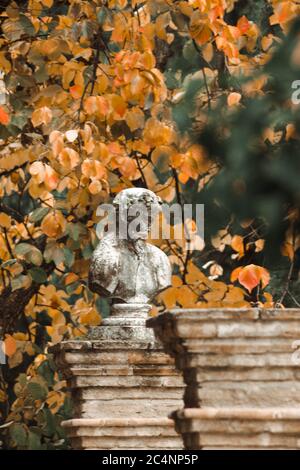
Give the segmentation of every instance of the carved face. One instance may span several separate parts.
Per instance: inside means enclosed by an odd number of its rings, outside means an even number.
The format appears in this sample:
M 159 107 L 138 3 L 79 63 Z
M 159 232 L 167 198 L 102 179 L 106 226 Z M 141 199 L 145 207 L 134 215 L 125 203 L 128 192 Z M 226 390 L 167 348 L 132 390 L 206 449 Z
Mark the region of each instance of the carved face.
M 129 238 L 133 240 L 136 239 L 143 239 L 147 238 L 149 230 L 156 216 L 160 210 L 161 199 L 149 190 L 141 188 L 130 188 L 122 191 L 117 195 L 113 202 L 118 212 L 119 218 L 119 223 L 125 225 Z

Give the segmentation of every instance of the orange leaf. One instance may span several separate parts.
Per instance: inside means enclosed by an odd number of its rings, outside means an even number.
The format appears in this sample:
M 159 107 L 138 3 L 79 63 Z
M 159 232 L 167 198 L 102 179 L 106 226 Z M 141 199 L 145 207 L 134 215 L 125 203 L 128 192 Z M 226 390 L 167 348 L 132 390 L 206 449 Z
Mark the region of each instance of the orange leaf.
M 13 356 L 16 351 L 16 341 L 11 335 L 7 335 L 3 343 L 3 349 L 6 355 L 9 357 Z
M 234 269 L 231 274 L 230 278 L 231 282 L 235 282 L 238 279 L 240 271 L 244 268 L 243 267 L 239 267 L 235 269 Z
M 3 108 L 3 107 L 0 106 L 0 123 L 3 125 L 7 125 L 9 123 L 10 119 L 9 115 L 7 113 Z
M 0 226 L 5 228 L 8 229 L 11 227 L 11 217 L 8 215 L 4 213 L 0 213 Z
M 59 237 L 63 234 L 66 224 L 66 222 L 61 212 L 57 211 L 53 212 L 51 212 L 44 218 L 41 225 L 41 229 L 45 234 L 51 238 L 55 238 Z
M 129 178 L 134 176 L 137 170 L 137 166 L 135 160 L 134 160 L 131 158 L 126 156 L 121 159 L 119 166 L 119 168 L 123 176 Z
M 237 278 L 240 284 L 246 288 L 250 294 L 255 287 L 257 287 L 261 282 L 263 289 L 269 283 L 270 279 L 270 275 L 268 271 L 263 267 L 252 264 L 246 266 L 242 268 L 236 268 L 231 275 L 231 279 L 232 281 L 236 279 L 236 275 L 238 274 Z
M 68 273 L 64 280 L 65 285 L 67 285 L 71 284 L 75 282 L 79 279 L 79 276 L 76 274 L 72 272 Z
M 53 168 L 46 164 L 45 165 L 45 169 L 44 182 L 47 189 L 51 191 L 52 190 L 56 189 L 58 184 L 59 180 L 58 174 L 55 172 Z
M 243 256 L 245 252 L 244 247 L 243 237 L 236 235 L 232 238 L 231 243 L 231 247 L 239 254 L 239 258 Z
M 126 122 L 128 125 L 131 131 L 135 131 L 135 130 L 143 128 L 145 119 L 144 113 L 142 112 L 140 108 L 137 107 L 132 109 L 126 113 Z
M 91 194 L 95 195 L 101 192 L 102 188 L 102 185 L 100 181 L 96 179 L 94 179 L 89 185 L 88 189 Z
M 69 90 L 71 95 L 74 99 L 80 99 L 83 93 L 83 87 L 80 85 L 75 85 L 71 87 L 70 88 Z
M 84 109 L 87 113 L 88 114 L 95 114 L 102 118 L 106 116 L 109 110 L 109 105 L 108 101 L 105 97 L 101 96 L 89 96 L 85 101 L 84 105 Z
M 78 164 L 80 159 L 79 155 L 74 149 L 67 147 L 66 146 L 59 154 L 58 159 L 62 166 L 67 169 L 71 169 L 75 168 Z
M 244 34 L 249 30 L 250 26 L 250 24 L 246 16 L 242 16 L 238 21 L 237 26 L 239 30 L 240 30 L 242 34 Z
M 121 96 L 115 94 L 111 96 L 111 104 L 114 111 L 117 116 L 114 117 L 118 118 L 116 117 L 122 117 L 124 116 L 127 109 L 127 106 L 124 100 Z
M 234 106 L 238 104 L 240 102 L 241 98 L 241 94 L 236 92 L 233 92 L 229 94 L 227 100 L 228 106 Z

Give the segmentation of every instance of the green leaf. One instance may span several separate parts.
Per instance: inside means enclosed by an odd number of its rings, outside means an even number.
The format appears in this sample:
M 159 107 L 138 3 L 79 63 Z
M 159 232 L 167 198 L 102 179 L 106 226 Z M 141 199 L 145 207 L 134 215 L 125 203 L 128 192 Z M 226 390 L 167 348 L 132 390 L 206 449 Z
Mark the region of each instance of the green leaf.
M 19 423 L 15 423 L 9 428 L 9 432 L 10 436 L 18 447 L 25 447 L 27 443 L 28 437 L 28 431 L 25 425 Z
M 55 417 L 48 408 L 44 408 L 42 411 L 42 416 L 41 421 L 44 422 L 40 424 L 43 428 L 43 432 L 47 437 L 51 437 L 55 435 L 56 431 L 56 422 Z
M 43 261 L 43 256 L 39 249 L 34 246 L 30 244 L 25 243 L 21 243 L 16 246 L 15 250 L 18 255 L 24 256 L 26 261 L 33 264 L 37 266 L 41 265 Z
M 199 55 L 199 54 L 194 45 L 193 41 L 187 41 L 183 48 L 183 56 L 187 61 L 192 62 L 196 61 Z
M 66 266 L 70 268 L 74 264 L 75 258 L 75 256 L 73 252 L 68 248 L 63 248 L 64 256 L 65 258 L 65 262 Z
M 104 23 L 108 15 L 108 11 L 107 10 L 105 7 L 102 7 L 97 13 L 97 17 L 98 23 L 102 26 Z
M 24 243 L 20 243 L 16 246 L 15 250 L 16 254 L 21 255 L 25 255 L 31 251 L 32 246 L 30 244 Z
M 67 226 L 66 232 L 70 237 L 72 239 L 75 241 L 79 241 L 80 237 L 86 234 L 87 229 L 86 228 L 83 224 L 79 223 L 69 223 Z
M 9 260 L 8 260 L 1 264 L 1 268 L 6 268 L 6 267 L 16 263 L 17 261 L 17 259 L 11 259 Z
M 29 219 L 33 222 L 38 222 L 44 218 L 47 214 L 49 212 L 49 208 L 41 207 L 39 208 L 38 208 L 31 213 Z
M 62 248 L 60 248 L 56 242 L 57 241 L 52 241 L 52 240 L 48 242 L 44 252 L 44 256 L 45 260 L 49 263 L 53 260 L 56 265 L 57 266 L 63 262 L 64 262 L 64 252 Z
M 11 283 L 12 291 L 22 288 L 26 285 L 27 285 L 30 279 L 29 276 L 25 275 L 19 275 L 19 276 L 13 279 L 12 279 Z
M 40 436 L 36 433 L 31 431 L 29 431 L 28 438 L 28 450 L 42 450 L 41 440 Z
M 28 271 L 32 279 L 37 283 L 41 284 L 46 282 L 47 280 L 47 275 L 45 271 L 43 269 L 39 268 L 35 267 L 37 268 L 32 268 Z
M 26 34 L 30 36 L 34 36 L 36 33 L 35 34 L 35 29 L 32 23 L 28 17 L 24 15 L 20 15 L 20 19 L 19 21 L 21 25 L 23 30 Z
M 48 391 L 40 384 L 36 382 L 30 382 L 27 387 L 30 394 L 33 399 L 36 400 L 41 399 L 39 400 L 44 400 L 47 396 Z
M 93 249 L 91 245 L 89 244 L 85 246 L 82 250 L 82 254 L 84 259 L 90 259 L 93 252 Z

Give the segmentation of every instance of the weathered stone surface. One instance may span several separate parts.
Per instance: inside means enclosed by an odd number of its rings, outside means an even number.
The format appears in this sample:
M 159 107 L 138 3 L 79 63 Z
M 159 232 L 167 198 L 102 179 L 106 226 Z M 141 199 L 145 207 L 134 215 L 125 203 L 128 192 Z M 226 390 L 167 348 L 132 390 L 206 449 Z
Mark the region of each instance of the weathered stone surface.
M 148 320 L 146 324 L 154 329 L 157 337 L 161 339 L 167 352 L 174 358 L 177 366 L 182 372 L 186 386 L 184 397 L 185 409 L 172 415 L 176 422 L 176 428 L 182 435 L 187 449 L 211 448 L 300 448 L 300 427 L 297 421 L 300 416 L 300 365 L 299 354 L 295 358 L 296 340 L 300 340 L 300 309 L 277 310 L 243 309 L 194 309 L 182 310 L 178 309 Z
M 168 415 L 183 404 L 182 400 L 184 385 L 181 376 L 175 368 L 173 359 L 163 352 L 161 344 L 154 338 L 151 330 L 146 330 L 145 323 L 141 324 L 140 320 L 130 316 L 125 320 L 128 327 L 124 338 L 124 330 L 116 325 L 105 325 L 98 328 L 100 339 L 92 339 L 90 334 L 87 339 L 65 342 L 55 346 L 56 361 L 67 380 L 68 385 L 71 390 L 74 404 L 74 419 L 62 423 L 67 429 L 74 449 L 126 449 L 130 448 L 151 449 L 168 448 L 177 449 L 183 448 L 181 438 L 175 431 L 173 421 L 167 419 Z M 109 331 L 102 335 L 102 330 L 114 330 L 114 340 L 110 336 Z
M 165 418 L 108 418 L 100 419 L 97 418 L 93 419 L 73 419 L 65 423 L 69 435 L 77 448 L 94 449 L 120 450 L 129 449 L 178 449 L 182 448 L 172 420 Z
M 171 269 L 169 260 L 165 253 L 157 247 L 146 242 L 147 236 L 154 218 L 160 210 L 161 199 L 151 191 L 143 188 L 130 188 L 122 191 L 117 195 L 113 202 L 116 212 L 116 224 L 103 236 L 92 257 L 89 275 L 89 288 L 102 296 L 112 298 L 114 303 L 139 304 L 148 304 L 156 294 L 171 285 Z M 134 219 L 138 218 L 140 230 L 132 231 Z
M 205 409 L 185 409 L 175 412 L 172 416 L 175 421 L 177 430 L 183 437 L 185 448 L 194 450 L 199 449 L 205 450 L 212 449 L 245 449 L 249 448 L 254 449 L 300 449 L 300 411 L 288 408 L 271 408 L 267 409 L 247 408 L 242 409 L 226 408 L 217 409 L 213 408 L 207 408 Z
M 113 308 L 110 317 L 103 320 L 101 326 L 92 328 L 84 340 L 63 343 L 56 347 L 56 356 L 60 367 L 66 377 L 74 399 L 75 420 L 65 422 L 74 448 L 116 449 L 123 448 L 181 448 L 180 440 L 166 419 L 169 413 L 182 403 L 183 382 L 175 369 L 173 361 L 162 351 L 162 347 L 155 339 L 152 331 L 145 328 L 145 322 L 151 307 L 149 303 L 156 294 L 171 285 L 171 267 L 168 257 L 158 248 L 146 242 L 153 218 L 160 209 L 160 198 L 150 191 L 142 188 L 131 188 L 121 191 L 116 197 L 113 203 L 116 209 L 118 224 L 104 235 L 92 257 L 89 275 L 89 286 L 92 291 L 112 300 Z M 132 233 L 130 223 L 137 217 L 137 213 L 132 214 L 132 210 L 138 210 L 140 230 Z M 151 417 L 157 417 L 155 423 L 148 424 Z M 128 421 L 128 417 L 136 419 L 135 425 Z
M 259 406 L 289 406 L 300 407 L 300 381 L 300 361 L 293 361 L 294 341 L 300 338 L 300 309 L 274 310 L 244 309 L 209 309 L 189 309 L 187 310 L 175 310 L 148 320 L 147 324 L 155 329 L 156 334 L 164 343 L 165 348 L 175 359 L 177 367 L 183 372 L 186 385 L 185 400 L 185 407 L 212 406 Z

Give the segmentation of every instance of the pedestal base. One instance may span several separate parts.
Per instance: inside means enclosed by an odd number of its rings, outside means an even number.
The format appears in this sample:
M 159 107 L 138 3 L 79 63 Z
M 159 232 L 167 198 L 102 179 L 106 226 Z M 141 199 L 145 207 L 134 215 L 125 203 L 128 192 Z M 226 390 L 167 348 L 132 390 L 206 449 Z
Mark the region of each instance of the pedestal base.
M 181 440 L 175 430 L 173 421 L 166 418 L 120 418 L 118 419 L 109 418 L 105 419 L 75 419 L 66 421 L 61 424 L 67 429 L 68 436 L 72 439 L 73 448 L 88 450 L 141 450 L 162 449 L 167 450 L 182 449 L 183 447 Z
M 145 327 L 145 319 L 150 306 L 139 307 L 142 315 L 137 315 L 137 310 L 123 304 L 110 318 L 104 320 L 102 325 L 91 329 L 86 339 L 64 342 L 56 346 L 56 359 L 60 369 L 64 374 L 72 394 L 74 405 L 74 419 L 64 422 L 74 449 L 126 449 L 130 448 L 149 449 L 183 449 L 181 437 L 176 434 L 173 421 L 167 418 L 172 411 L 183 405 L 182 400 L 184 384 L 180 374 L 176 371 L 173 359 L 163 352 L 162 347 L 158 341 L 154 339 L 153 332 Z
M 176 429 L 183 437 L 185 449 L 192 450 L 244 450 L 248 449 L 267 450 L 300 449 L 300 410 L 281 408 L 246 408 L 242 409 L 226 408 L 214 409 L 216 408 L 206 408 L 202 409 L 185 409 L 174 412 L 172 416 L 175 421 Z

